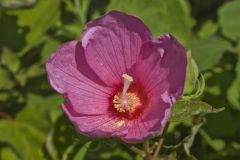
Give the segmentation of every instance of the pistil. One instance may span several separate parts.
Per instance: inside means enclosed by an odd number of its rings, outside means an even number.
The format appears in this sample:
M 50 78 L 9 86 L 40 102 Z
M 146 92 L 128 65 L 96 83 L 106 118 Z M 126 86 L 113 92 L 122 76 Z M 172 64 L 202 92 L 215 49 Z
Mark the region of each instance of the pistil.
M 115 108 L 120 112 L 126 112 L 126 111 L 134 109 L 137 106 L 141 105 L 141 103 L 139 97 L 134 93 L 128 92 L 128 90 L 130 86 L 133 81 L 133 78 L 130 76 L 126 74 L 123 74 L 122 76 L 124 81 L 123 88 L 122 92 L 120 92 L 115 95 L 113 99 L 114 108 Z
M 130 76 L 126 74 L 123 74 L 122 76 L 124 80 L 124 84 L 123 89 L 121 96 L 122 98 L 126 98 L 126 94 L 130 86 L 133 81 L 133 78 Z

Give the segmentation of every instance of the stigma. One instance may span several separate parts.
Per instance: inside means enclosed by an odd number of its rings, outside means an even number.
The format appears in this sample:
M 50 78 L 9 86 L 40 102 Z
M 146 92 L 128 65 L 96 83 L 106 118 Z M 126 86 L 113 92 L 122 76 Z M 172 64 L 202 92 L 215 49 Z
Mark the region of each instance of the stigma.
M 122 75 L 123 79 L 123 87 L 122 92 L 117 93 L 113 98 L 113 104 L 115 109 L 120 112 L 124 112 L 132 110 L 134 110 L 136 107 L 141 105 L 141 102 L 139 98 L 135 93 L 129 92 L 128 93 L 129 87 L 130 87 L 132 82 L 133 82 L 133 78 L 130 76 L 126 74 L 124 74 Z

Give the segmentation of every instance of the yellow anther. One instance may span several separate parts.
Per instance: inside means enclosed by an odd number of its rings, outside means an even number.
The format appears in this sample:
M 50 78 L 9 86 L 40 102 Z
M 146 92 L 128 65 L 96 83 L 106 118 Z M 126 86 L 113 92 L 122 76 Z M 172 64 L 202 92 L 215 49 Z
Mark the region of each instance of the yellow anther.
M 119 93 L 115 95 L 113 100 L 114 108 L 115 108 L 120 112 L 127 112 L 125 111 L 130 110 L 136 106 L 140 104 L 141 104 L 140 99 L 133 93 L 126 93 L 126 94 L 123 98 L 120 93 Z
M 136 94 L 129 92 L 127 92 L 130 86 L 133 81 L 133 78 L 130 76 L 126 74 L 123 74 L 122 76 L 124 81 L 123 88 L 122 92 L 117 93 L 113 98 L 113 100 L 114 108 L 115 108 L 120 112 L 125 112 L 140 104 L 141 104 L 140 100 L 136 95 Z

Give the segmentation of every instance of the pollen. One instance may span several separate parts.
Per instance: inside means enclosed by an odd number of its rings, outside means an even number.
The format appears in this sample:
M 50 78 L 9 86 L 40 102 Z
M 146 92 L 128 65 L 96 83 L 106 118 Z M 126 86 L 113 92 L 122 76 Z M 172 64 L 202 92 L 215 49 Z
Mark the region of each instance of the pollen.
M 128 90 L 130 86 L 133 81 L 133 79 L 130 75 L 124 74 L 122 75 L 123 79 L 123 88 L 122 92 L 117 93 L 113 98 L 113 106 L 118 110 L 116 111 L 122 112 L 131 111 L 129 110 L 134 110 L 136 107 L 137 106 L 141 105 L 141 102 L 139 98 L 135 93 L 129 92 L 128 91 Z
M 113 99 L 113 104 L 115 109 L 117 109 L 117 111 L 121 112 L 125 112 L 130 110 L 134 110 L 136 107 L 141 105 L 141 101 L 140 100 L 135 94 L 136 93 L 133 93 L 129 92 L 124 95 L 126 96 L 121 96 L 122 94 L 120 93 L 116 94 Z

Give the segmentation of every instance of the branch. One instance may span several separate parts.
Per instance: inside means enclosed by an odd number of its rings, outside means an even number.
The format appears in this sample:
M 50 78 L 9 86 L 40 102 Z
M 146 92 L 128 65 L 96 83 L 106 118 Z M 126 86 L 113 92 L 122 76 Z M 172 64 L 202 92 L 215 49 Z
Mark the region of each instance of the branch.
M 160 151 L 163 144 L 165 135 L 169 126 L 169 122 L 168 121 L 161 135 L 156 149 L 152 158 L 152 160 L 157 160 L 157 157 Z

